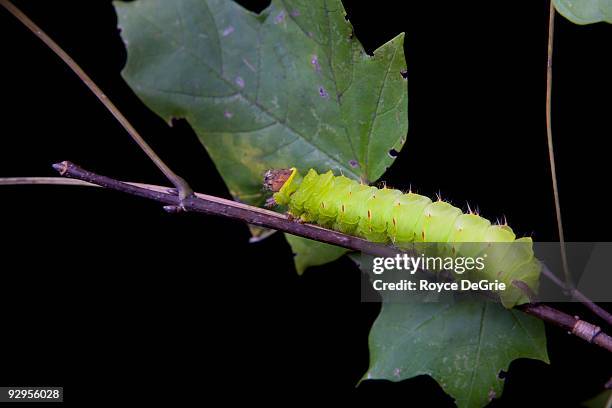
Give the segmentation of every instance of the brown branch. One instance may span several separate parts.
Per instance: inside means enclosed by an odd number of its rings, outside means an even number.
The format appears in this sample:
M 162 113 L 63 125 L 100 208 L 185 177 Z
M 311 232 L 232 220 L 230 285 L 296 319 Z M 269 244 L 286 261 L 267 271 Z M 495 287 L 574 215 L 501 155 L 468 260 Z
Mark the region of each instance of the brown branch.
M 589 309 L 595 314 L 605 321 L 608 325 L 612 325 L 612 314 L 611 314 L 596 304 L 590 299 L 576 288 L 571 288 L 569 287 L 544 265 L 543 264 L 542 273 L 555 284 L 559 287 L 563 289 L 570 294 L 570 296 L 587 307 Z
M 157 201 L 165 205 L 164 209 L 171 212 L 181 210 L 221 216 L 268 228 L 279 230 L 295 235 L 365 253 L 376 256 L 393 256 L 397 254 L 397 249 L 384 245 L 373 243 L 360 238 L 344 234 L 309 224 L 304 224 L 293 221 L 281 214 L 271 211 L 221 198 L 198 193 L 181 201 L 179 197 L 170 189 L 160 187 L 150 188 L 130 183 L 126 183 L 85 170 L 72 163 L 66 161 L 52 165 L 63 177 L 81 180 L 98 186 Z M 548 306 L 541 304 L 531 303 L 517 307 L 523 311 L 545 321 L 556 325 L 589 342 L 596 344 L 612 352 L 612 338 L 606 334 L 598 327 Z
M 222 216 L 260 226 L 284 231 L 296 235 L 378 256 L 391 256 L 397 253 L 393 248 L 373 243 L 359 238 L 307 224 L 303 224 L 290 220 L 285 216 L 272 211 L 213 196 L 198 193 L 194 196 L 189 197 L 182 201 L 184 210 Z M 158 188 L 154 189 L 120 181 L 90 172 L 81 168 L 70 162 L 62 162 L 52 166 L 63 176 L 80 180 L 103 187 L 154 200 L 164 204 L 167 211 L 176 211 L 181 205 L 181 199 L 168 188 Z
M 610 325 L 612 325 L 612 314 L 611 314 L 599 306 L 577 289 L 568 289 L 564 282 L 560 279 L 544 264 L 542 266 L 542 274 L 556 285 L 570 294 L 572 298 L 576 300 L 584 305 Z M 14 177 L 10 178 L 0 178 L 0 185 L 72 185 L 77 186 L 100 187 L 99 185 L 93 184 L 85 181 L 63 177 Z M 126 184 L 164 193 L 168 193 L 168 188 L 161 186 L 141 183 L 127 182 L 123 182 Z M 232 201 L 199 193 L 193 193 L 198 197 L 208 200 L 216 200 L 228 205 L 242 205 Z M 255 207 L 245 206 L 253 211 L 261 209 Z M 336 245 L 342 245 L 339 243 L 329 242 Z M 383 256 L 392 254 L 379 254 Z M 271 214 L 278 215 L 276 212 Z M 528 287 L 523 289 L 527 291 Z M 536 298 L 530 296 L 530 299 Z
M 578 318 L 572 316 L 546 305 L 545 304 L 524 304 L 517 307 L 517 308 L 546 322 L 548 322 L 560 327 L 590 343 L 596 344 L 609 351 L 612 351 L 612 337 L 603 332 L 601 328 Z

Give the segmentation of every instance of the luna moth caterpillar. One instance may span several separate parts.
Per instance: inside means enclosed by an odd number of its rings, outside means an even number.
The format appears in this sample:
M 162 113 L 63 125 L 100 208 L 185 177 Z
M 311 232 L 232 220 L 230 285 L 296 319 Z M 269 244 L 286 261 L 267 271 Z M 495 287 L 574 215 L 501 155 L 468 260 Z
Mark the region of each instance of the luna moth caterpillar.
M 379 243 L 392 244 L 400 248 L 421 243 L 428 251 L 455 257 L 476 256 L 485 252 L 488 257 L 485 268 L 479 271 L 471 271 L 468 278 L 472 280 L 497 280 L 506 283 L 506 289 L 497 293 L 502 303 L 507 308 L 529 301 L 528 293 L 537 291 L 541 266 L 534 255 L 532 241 L 529 237 L 517 238 L 510 226 L 493 224 L 488 220 L 470 211 L 466 213 L 443 200 L 433 201 L 427 197 L 412 192 L 406 193 L 385 187 L 381 189 L 360 183 L 344 176 L 335 176 L 331 171 L 321 174 L 311 168 L 304 177 L 295 167 L 290 169 L 270 170 L 265 175 L 264 186 L 274 193 L 268 204 L 286 206 L 290 215 L 300 221 L 317 224 L 324 227 Z

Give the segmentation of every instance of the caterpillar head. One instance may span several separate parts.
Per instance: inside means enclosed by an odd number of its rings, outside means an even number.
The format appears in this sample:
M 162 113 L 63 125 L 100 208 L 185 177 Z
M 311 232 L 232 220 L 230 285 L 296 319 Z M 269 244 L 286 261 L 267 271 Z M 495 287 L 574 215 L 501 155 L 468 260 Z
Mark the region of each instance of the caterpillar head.
M 264 182 L 263 184 L 265 189 L 272 192 L 278 192 L 283 186 L 287 181 L 293 173 L 293 169 L 271 169 L 267 170 L 264 176 Z

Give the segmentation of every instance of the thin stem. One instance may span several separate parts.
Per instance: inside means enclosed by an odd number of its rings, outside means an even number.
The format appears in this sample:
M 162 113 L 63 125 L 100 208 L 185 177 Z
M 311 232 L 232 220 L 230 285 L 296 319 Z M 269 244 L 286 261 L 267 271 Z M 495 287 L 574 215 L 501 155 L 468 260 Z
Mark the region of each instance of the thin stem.
M 193 192 L 185 180 L 173 172 L 154 151 L 127 119 L 96 84 L 70 56 L 53 40 L 39 27 L 20 10 L 8 0 L 0 0 L 0 4 L 5 8 L 54 52 L 79 78 L 100 101 L 123 127 L 144 152 L 149 157 L 180 193 L 181 198 L 185 198 Z
M 87 186 L 100 187 L 90 183 L 75 179 L 68 179 L 60 177 L 9 177 L 5 178 L 0 178 L 0 185 L 4 186 L 9 185 L 64 185 L 83 186 Z
M 550 0 L 549 11 L 548 36 L 547 63 L 546 103 L 546 119 L 547 141 L 549 159 L 553 192 L 554 196 L 556 216 L 562 262 L 565 279 L 565 286 L 571 291 L 574 287 L 573 281 L 571 276 L 567 259 L 563 226 L 557 180 L 553 141 L 552 130 L 551 110 L 552 100 L 552 67 L 554 43 L 554 34 L 555 10 L 553 0 Z
M 81 180 L 62 177 L 10 177 L 6 178 L 0 178 L 0 186 L 17 185 L 57 185 L 82 186 L 100 188 L 101 186 Z M 161 192 L 168 192 L 169 188 L 161 186 L 143 183 L 129 182 L 124 182 L 130 185 L 149 189 L 150 190 Z M 203 194 L 195 193 L 201 195 Z
M 397 250 L 388 246 L 374 243 L 356 237 L 308 224 L 297 223 L 278 213 L 229 200 L 202 194 L 196 194 L 182 201 L 175 195 L 169 192 L 167 188 L 159 187 L 151 189 L 123 182 L 87 171 L 69 162 L 63 162 L 52 165 L 62 176 L 76 179 L 110 189 L 157 201 L 166 205 L 165 209 L 170 211 L 179 206 L 186 211 L 198 212 L 221 216 L 246 222 L 251 224 L 274 229 L 322 242 L 336 245 L 349 249 L 377 256 L 393 256 L 397 254 Z M 596 326 L 545 305 L 533 303 L 520 305 L 518 309 L 558 326 L 587 341 L 598 345 L 612 352 L 612 338 Z

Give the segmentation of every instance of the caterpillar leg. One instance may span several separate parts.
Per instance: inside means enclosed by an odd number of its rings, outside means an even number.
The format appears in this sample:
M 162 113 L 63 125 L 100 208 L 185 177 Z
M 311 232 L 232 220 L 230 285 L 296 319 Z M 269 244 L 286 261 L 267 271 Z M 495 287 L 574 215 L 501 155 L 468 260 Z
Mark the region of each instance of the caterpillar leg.
M 267 208 L 273 208 L 279 204 L 275 201 L 274 197 L 269 197 L 271 198 L 266 199 L 264 206 Z
M 290 212 L 287 212 L 286 215 L 288 220 L 301 224 L 303 224 L 307 222 L 308 221 L 304 219 L 303 216 L 296 216 Z

